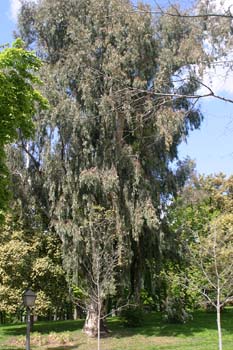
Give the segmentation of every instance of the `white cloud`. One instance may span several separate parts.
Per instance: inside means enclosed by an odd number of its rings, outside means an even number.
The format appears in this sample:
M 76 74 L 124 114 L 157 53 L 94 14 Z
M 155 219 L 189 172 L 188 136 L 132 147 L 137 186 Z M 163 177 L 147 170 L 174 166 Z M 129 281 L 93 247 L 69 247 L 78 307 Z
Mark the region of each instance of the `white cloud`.
M 16 22 L 17 20 L 17 16 L 21 6 L 20 0 L 10 0 L 10 9 L 11 19 Z
M 19 11 L 21 7 L 21 1 L 19 0 L 10 0 L 10 15 L 11 19 L 15 22 L 17 22 L 17 18 Z M 31 1 L 35 2 L 38 0 L 32 0 Z
M 216 94 L 223 95 L 228 94 L 233 94 L 233 56 L 232 52 L 228 52 L 230 53 L 221 58 L 213 64 L 211 68 L 207 68 L 204 73 L 203 82 L 205 85 L 210 87 L 212 91 Z M 229 10 L 233 13 L 233 0 L 209 0 L 209 4 L 213 6 L 213 11 L 211 12 L 222 14 Z M 201 93 L 208 93 L 208 90 L 203 87 L 201 90 Z M 208 42 L 206 41 L 207 52 L 208 50 Z
M 210 87 L 215 94 L 233 94 L 233 59 L 232 55 L 229 55 L 221 60 L 226 61 L 231 61 L 231 67 L 230 67 L 226 65 L 225 67 L 224 63 L 216 64 L 211 68 L 206 69 L 205 74 L 204 72 L 203 82 L 204 84 Z M 205 88 L 205 92 L 207 92 L 206 90 Z
M 215 7 L 217 11 L 221 12 L 226 11 L 230 8 L 232 11 L 233 9 L 233 1 L 231 0 L 214 0 L 210 1 L 210 3 L 211 5 L 211 1 Z

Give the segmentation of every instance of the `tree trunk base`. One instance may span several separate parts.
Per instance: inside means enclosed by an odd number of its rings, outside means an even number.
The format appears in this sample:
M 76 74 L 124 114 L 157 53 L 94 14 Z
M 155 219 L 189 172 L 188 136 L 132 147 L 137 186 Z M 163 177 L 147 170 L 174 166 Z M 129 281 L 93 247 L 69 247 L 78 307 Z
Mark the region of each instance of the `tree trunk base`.
M 93 312 L 94 311 L 89 311 L 87 314 L 87 315 L 83 329 L 83 332 L 89 336 L 90 337 L 97 337 L 98 335 L 98 317 L 97 313 Z M 100 321 L 100 336 L 102 337 L 106 336 L 109 332 L 107 328 L 102 319 Z

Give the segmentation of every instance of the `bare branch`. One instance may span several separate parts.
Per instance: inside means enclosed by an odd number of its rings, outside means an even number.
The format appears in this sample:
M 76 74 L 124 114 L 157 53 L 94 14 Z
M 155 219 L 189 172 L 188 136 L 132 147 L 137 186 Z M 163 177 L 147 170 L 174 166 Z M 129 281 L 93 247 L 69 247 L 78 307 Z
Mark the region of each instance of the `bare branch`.
M 147 10 L 141 9 L 137 6 L 136 5 L 132 5 L 136 12 L 141 13 L 147 13 L 156 15 L 160 15 L 172 17 L 186 18 L 189 19 L 199 18 L 203 18 L 205 19 L 209 17 L 218 18 L 218 17 L 223 18 L 228 18 L 232 19 L 233 18 L 233 14 L 229 11 L 224 13 L 216 13 L 196 14 L 188 14 L 179 12 L 177 8 L 173 6 L 172 6 L 175 11 L 175 13 L 164 10 L 159 6 L 158 5 L 158 10 Z

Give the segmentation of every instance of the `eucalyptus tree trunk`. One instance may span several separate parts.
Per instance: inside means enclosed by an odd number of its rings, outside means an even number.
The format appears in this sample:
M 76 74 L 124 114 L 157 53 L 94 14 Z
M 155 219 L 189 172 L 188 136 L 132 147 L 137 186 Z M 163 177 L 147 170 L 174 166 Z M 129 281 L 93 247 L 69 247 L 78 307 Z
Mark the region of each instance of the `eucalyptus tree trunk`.
M 106 325 L 105 325 L 103 320 L 101 317 L 101 311 L 99 311 L 97 306 L 96 304 L 95 306 L 93 302 L 89 305 L 85 322 L 83 329 L 83 332 L 87 334 L 88 336 L 93 337 L 97 337 L 98 341 L 98 349 L 100 348 L 99 344 L 101 335 L 107 334 L 108 332 Z
M 91 303 L 88 308 L 87 314 L 85 322 L 83 329 L 84 333 L 91 337 L 96 337 L 98 333 L 98 313 L 94 304 L 95 303 Z

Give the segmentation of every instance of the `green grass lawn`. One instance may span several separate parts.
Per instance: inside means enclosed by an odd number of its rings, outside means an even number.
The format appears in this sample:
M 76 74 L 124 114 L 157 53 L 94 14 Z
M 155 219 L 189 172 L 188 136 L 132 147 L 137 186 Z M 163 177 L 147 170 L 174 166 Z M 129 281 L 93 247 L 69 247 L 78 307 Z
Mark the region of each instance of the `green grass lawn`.
M 112 318 L 108 320 L 108 324 L 110 331 L 109 336 L 101 340 L 101 349 L 104 350 L 218 350 L 216 322 L 216 317 L 215 313 L 209 312 L 198 311 L 193 314 L 193 320 L 183 325 L 164 323 L 161 319 L 160 315 L 155 313 L 145 315 L 145 320 L 143 327 L 133 328 L 125 328 L 118 318 Z M 93 350 L 97 349 L 96 339 L 88 339 L 82 332 L 83 321 L 44 322 L 36 323 L 31 338 L 31 348 L 34 350 Z M 0 350 L 25 350 L 25 334 L 26 330 L 25 325 L 8 325 L 0 326 Z M 223 350 L 233 350 L 233 309 L 226 309 L 222 315 L 223 345 Z

